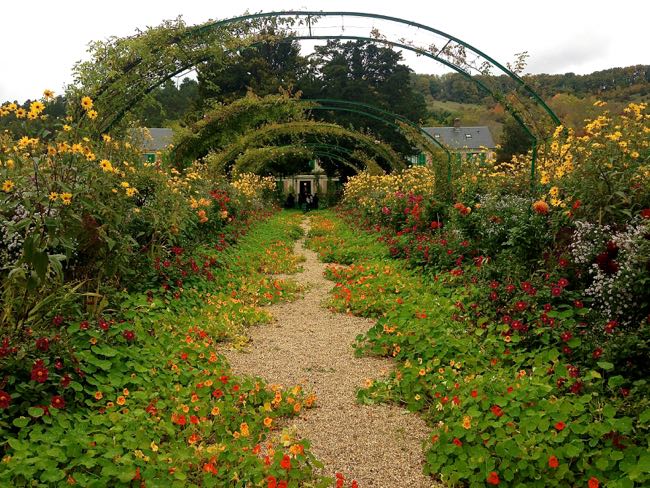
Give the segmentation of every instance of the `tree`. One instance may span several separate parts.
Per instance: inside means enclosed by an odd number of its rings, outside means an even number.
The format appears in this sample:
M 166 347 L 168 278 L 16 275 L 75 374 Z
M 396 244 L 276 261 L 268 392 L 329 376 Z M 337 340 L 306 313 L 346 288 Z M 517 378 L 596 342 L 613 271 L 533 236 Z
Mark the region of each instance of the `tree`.
M 424 97 L 412 87 L 410 68 L 400 63 L 402 59 L 401 53 L 363 41 L 346 42 L 330 41 L 325 45 L 316 47 L 315 52 L 311 59 L 308 73 L 299 81 L 299 87 L 303 92 L 305 98 L 333 98 L 366 103 L 404 116 L 417 123 L 427 116 L 427 112 Z M 339 112 L 334 112 L 327 114 L 320 113 L 318 117 L 366 132 L 372 132 L 402 152 L 408 154 L 414 152 L 403 136 L 388 125 L 359 114 Z
M 306 63 L 305 59 L 301 57 L 299 44 L 295 41 L 267 41 L 240 51 L 229 53 L 224 62 L 219 64 L 207 63 L 198 68 L 199 94 L 203 101 L 211 99 L 223 102 L 230 102 L 245 95 L 250 90 L 259 95 L 277 94 L 280 88 L 288 88 L 296 84 L 299 74 L 304 70 Z
M 520 124 L 512 117 L 507 117 L 502 129 L 500 148 L 497 152 L 497 161 L 510 161 L 514 155 L 527 153 L 532 147 L 532 138 Z

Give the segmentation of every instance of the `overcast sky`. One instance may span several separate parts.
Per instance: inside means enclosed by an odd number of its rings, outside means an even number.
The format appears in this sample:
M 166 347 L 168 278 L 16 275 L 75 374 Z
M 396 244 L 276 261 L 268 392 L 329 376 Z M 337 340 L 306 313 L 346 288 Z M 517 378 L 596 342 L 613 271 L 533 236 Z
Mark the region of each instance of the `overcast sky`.
M 89 41 L 133 34 L 136 28 L 144 28 L 181 15 L 188 24 L 200 23 L 210 19 L 221 19 L 241 15 L 246 11 L 255 12 L 278 10 L 341 10 L 379 13 L 416 21 L 441 30 L 473 45 L 502 63 L 512 61 L 515 53 L 528 51 L 530 55 L 527 71 L 533 73 L 586 73 L 607 68 L 650 63 L 650 44 L 647 33 L 650 8 L 649 0 L 414 0 L 266 0 L 248 0 L 212 2 L 203 0 L 158 0 L 154 1 L 122 0 L 103 2 L 72 0 L 64 1 L 4 0 L 0 8 L 0 101 L 38 98 L 46 87 L 61 93 L 65 84 L 71 82 L 71 70 L 75 61 L 86 58 L 86 48 Z M 407 61 L 416 72 L 439 72 L 437 65 L 407 56 Z

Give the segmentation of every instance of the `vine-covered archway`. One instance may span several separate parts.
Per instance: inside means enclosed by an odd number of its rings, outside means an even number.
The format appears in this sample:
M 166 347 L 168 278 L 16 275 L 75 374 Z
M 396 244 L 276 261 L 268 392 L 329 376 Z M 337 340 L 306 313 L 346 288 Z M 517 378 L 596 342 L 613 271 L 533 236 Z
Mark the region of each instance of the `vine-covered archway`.
M 471 45 L 442 31 L 420 23 L 383 15 L 357 12 L 281 11 L 246 15 L 188 27 L 179 20 L 127 39 L 113 39 L 107 43 L 98 43 L 91 47 L 95 58 L 90 63 L 80 63 L 78 71 L 78 91 L 90 89 L 100 109 L 100 119 L 96 125 L 99 133 L 108 131 L 145 96 L 165 81 L 204 62 L 218 62 L 228 52 L 245 48 L 259 41 L 292 40 L 352 39 L 379 43 L 411 51 L 434 60 L 461 74 L 504 106 L 530 137 L 533 144 L 533 161 L 531 172 L 533 177 L 538 145 L 549 137 L 560 121 L 534 90 L 512 70 Z M 484 76 L 493 73 L 506 75 L 498 79 Z

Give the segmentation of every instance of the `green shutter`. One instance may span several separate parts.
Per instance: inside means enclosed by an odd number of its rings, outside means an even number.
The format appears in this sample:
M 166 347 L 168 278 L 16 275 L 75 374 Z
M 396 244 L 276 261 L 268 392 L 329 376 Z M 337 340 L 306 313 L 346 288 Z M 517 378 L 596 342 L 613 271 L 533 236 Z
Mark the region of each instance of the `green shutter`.
M 418 164 L 421 165 L 425 165 L 426 163 L 426 155 L 422 152 L 418 154 Z
M 156 161 L 156 157 L 155 153 L 144 153 L 145 161 L 149 163 L 153 163 Z

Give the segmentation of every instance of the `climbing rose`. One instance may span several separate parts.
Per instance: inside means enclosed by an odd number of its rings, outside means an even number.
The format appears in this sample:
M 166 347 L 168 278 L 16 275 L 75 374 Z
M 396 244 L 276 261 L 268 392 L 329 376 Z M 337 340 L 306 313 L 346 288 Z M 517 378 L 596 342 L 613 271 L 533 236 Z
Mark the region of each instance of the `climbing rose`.
M 497 472 L 491 471 L 493 472 L 490 472 L 487 478 L 487 483 L 493 485 L 499 485 L 500 481 L 499 477 Z
M 559 467 L 559 462 L 556 456 L 554 455 L 553 455 L 549 457 L 548 462 L 549 467 L 554 469 Z

